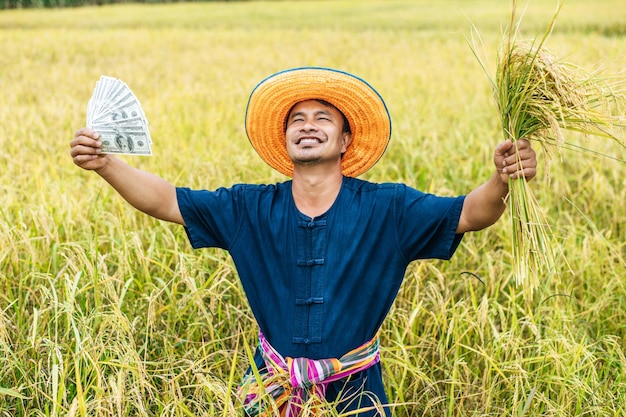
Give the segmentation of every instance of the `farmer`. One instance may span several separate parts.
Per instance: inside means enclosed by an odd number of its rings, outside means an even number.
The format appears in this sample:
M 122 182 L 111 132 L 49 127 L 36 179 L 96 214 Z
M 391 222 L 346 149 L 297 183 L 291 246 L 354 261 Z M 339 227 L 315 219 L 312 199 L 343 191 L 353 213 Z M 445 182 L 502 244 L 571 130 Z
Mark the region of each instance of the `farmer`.
M 422 193 L 403 184 L 375 184 L 356 178 L 373 166 L 384 153 L 391 134 L 391 120 L 383 99 L 368 83 L 348 73 L 326 68 L 306 67 L 282 71 L 261 81 L 250 94 L 245 119 L 246 132 L 252 145 L 266 163 L 292 180 L 271 185 L 242 184 L 210 191 L 178 188 L 157 176 L 133 168 L 114 156 L 102 154 L 98 133 L 85 127 L 77 131 L 71 143 L 71 156 L 78 167 L 98 172 L 133 207 L 154 217 L 183 225 L 193 248 L 218 247 L 230 251 L 259 329 L 259 345 L 254 355 L 257 372 L 249 369 L 240 389 L 246 415 L 274 415 L 272 407 L 278 406 L 284 416 L 296 416 L 302 407 L 324 399 L 340 412 L 366 408 L 358 416 L 391 415 L 390 409 L 379 406 L 387 403 L 381 375 L 378 332 L 398 292 L 409 262 L 419 259 L 450 259 L 465 232 L 480 230 L 494 224 L 504 211 L 509 178 L 533 178 L 536 173 L 536 155 L 527 140 L 501 142 L 494 150 L 494 172 L 489 180 L 463 197 L 442 197 Z M 275 405 L 266 407 L 268 395 L 274 397 Z

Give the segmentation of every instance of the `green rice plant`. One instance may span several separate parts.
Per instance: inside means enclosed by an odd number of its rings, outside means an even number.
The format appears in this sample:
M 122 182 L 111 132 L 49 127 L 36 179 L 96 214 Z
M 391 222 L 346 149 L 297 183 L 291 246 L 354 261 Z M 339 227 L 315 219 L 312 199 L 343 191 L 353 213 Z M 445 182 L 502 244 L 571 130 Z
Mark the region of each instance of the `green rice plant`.
M 497 59 L 495 78 L 490 78 L 505 140 L 527 139 L 539 143 L 548 161 L 554 152 L 566 148 L 592 152 L 590 148 L 578 147 L 565 140 L 564 130 L 610 139 L 625 148 L 626 144 L 614 131 L 620 127 L 620 118 L 623 96 L 616 91 L 609 78 L 603 78 L 597 73 L 587 71 L 573 64 L 560 60 L 544 47 L 552 31 L 561 8 L 559 4 L 543 35 L 531 41 L 520 40 L 520 29 L 522 18 L 517 18 L 517 0 L 513 0 L 511 16 Z M 512 255 L 517 285 L 523 285 L 528 297 L 539 286 L 541 278 L 548 278 L 556 274 L 559 270 L 556 260 L 559 255 L 558 245 L 538 202 L 526 181 L 511 179 L 509 185 L 508 205 L 510 214 L 512 234 Z M 487 74 L 487 66 L 477 53 L 474 41 L 470 46 Z

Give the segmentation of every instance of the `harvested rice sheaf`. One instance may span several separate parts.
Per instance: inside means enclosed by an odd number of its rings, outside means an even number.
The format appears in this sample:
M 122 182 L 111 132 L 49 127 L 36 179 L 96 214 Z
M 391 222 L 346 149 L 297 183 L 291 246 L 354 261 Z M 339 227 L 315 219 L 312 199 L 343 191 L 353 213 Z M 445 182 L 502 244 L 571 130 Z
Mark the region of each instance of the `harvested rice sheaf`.
M 561 60 L 546 49 L 544 45 L 553 29 L 560 7 L 556 11 L 543 36 L 530 42 L 517 40 L 521 19 L 516 20 L 517 1 L 514 0 L 509 28 L 505 35 L 496 66 L 495 79 L 490 79 L 502 123 L 504 138 L 514 140 L 523 138 L 540 143 L 548 161 L 554 151 L 561 152 L 562 148 L 593 152 L 568 143 L 563 131 L 571 131 L 615 141 L 619 146 L 626 147 L 626 143 L 615 133 L 624 127 L 623 118 L 624 95 L 616 91 L 615 86 L 620 86 L 617 77 L 603 77 Z M 539 205 L 526 181 L 520 180 L 510 180 L 508 201 L 512 231 L 512 256 L 514 272 L 517 284 L 522 286 L 526 296 L 532 295 L 542 280 L 552 277 L 559 269 L 557 263 L 559 246 Z M 481 62 L 482 67 L 487 72 L 486 66 Z M 474 55 L 478 56 L 473 46 Z

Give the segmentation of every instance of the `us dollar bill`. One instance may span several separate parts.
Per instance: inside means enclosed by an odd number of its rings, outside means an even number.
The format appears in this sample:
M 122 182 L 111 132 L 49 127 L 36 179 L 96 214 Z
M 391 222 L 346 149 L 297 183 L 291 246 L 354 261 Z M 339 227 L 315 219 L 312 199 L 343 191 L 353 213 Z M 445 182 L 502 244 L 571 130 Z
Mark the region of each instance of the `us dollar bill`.
M 97 130 L 101 137 L 102 145 L 101 149 L 103 154 L 147 155 L 152 155 L 149 135 L 144 130 L 124 129 L 109 129 L 101 127 Z
M 139 101 L 127 85 L 120 80 L 112 77 L 102 76 L 97 82 L 93 93 L 88 103 L 87 110 L 87 126 L 99 132 L 103 143 L 102 152 L 116 154 L 141 155 L 152 155 L 151 147 L 152 141 L 148 127 L 148 121 Z

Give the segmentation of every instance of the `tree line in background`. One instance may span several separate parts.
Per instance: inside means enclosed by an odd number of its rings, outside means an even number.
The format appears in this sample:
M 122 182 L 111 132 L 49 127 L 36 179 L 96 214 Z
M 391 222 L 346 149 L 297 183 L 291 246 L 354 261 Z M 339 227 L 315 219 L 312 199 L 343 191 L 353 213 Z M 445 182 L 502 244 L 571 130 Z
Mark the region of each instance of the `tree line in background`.
M 70 7 L 91 6 L 120 3 L 168 3 L 177 2 L 180 0 L 0 0 L 0 10 L 5 9 L 34 8 L 57 8 Z M 241 0 L 200 0 L 211 2 L 220 1 L 224 2 L 235 1 L 243 1 Z

